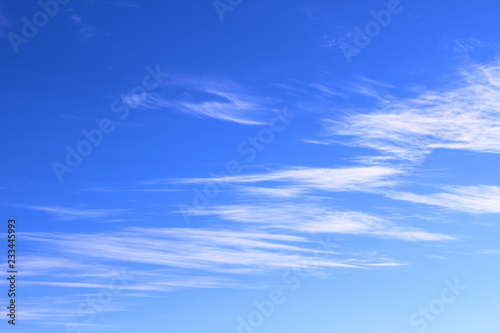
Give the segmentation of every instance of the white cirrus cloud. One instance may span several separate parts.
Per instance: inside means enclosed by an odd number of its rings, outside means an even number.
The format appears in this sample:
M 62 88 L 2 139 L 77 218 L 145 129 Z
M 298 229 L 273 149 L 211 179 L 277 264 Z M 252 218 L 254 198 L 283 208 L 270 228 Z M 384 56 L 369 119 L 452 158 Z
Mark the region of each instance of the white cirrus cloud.
M 443 192 L 427 194 L 419 194 L 404 192 L 387 192 L 386 195 L 394 199 L 407 201 L 415 203 L 437 206 L 456 211 L 474 213 L 500 213 L 500 187 L 496 186 L 476 185 L 478 186 L 447 186 L 443 187 Z
M 402 172 L 393 168 L 377 166 L 368 166 L 366 167 L 321 168 L 291 167 L 281 170 L 263 173 L 247 175 L 231 176 L 219 178 L 195 178 L 172 180 L 162 180 L 168 182 L 190 184 L 199 184 L 212 182 L 221 183 L 246 184 L 269 182 L 278 182 L 292 186 L 287 188 L 283 187 L 279 189 L 262 186 L 248 190 L 251 191 L 265 193 L 269 195 L 275 194 L 277 196 L 291 196 L 296 195 L 306 190 L 341 191 L 354 191 L 386 186 L 391 186 L 395 184 L 392 177 Z
M 448 89 L 422 91 L 415 98 L 397 98 L 390 95 L 371 91 L 372 95 L 378 96 L 380 102 L 374 111 L 363 110 L 336 120 L 326 120 L 325 131 L 332 137 L 346 136 L 352 139 L 345 144 L 355 146 L 372 148 L 387 156 L 408 160 L 420 160 L 437 148 L 458 149 L 480 152 L 500 153 L 500 78 L 500 63 L 477 65 L 461 72 L 461 82 Z
M 128 211 L 127 209 L 94 209 L 90 208 L 70 207 L 53 206 L 33 205 L 16 205 L 16 206 L 28 209 L 45 212 L 50 214 L 61 220 L 92 219 L 101 220 L 119 215 L 124 213 Z
M 93 234 L 38 233 L 22 233 L 23 240 L 41 249 L 43 254 L 39 259 L 55 261 L 45 269 L 36 261 L 37 255 L 32 254 L 24 266 L 27 271 L 38 273 L 38 281 L 29 281 L 29 285 L 86 289 L 99 289 L 119 271 L 125 268 L 127 282 L 125 290 L 145 291 L 167 291 L 179 288 L 217 288 L 221 287 L 255 288 L 255 285 L 241 280 L 246 276 L 263 276 L 272 271 L 288 269 L 308 263 L 310 274 L 319 276 L 327 274 L 332 269 L 352 269 L 369 268 L 373 265 L 393 265 L 398 261 L 384 257 L 367 257 L 357 254 L 341 253 L 337 246 L 323 247 L 308 237 L 269 231 L 257 228 L 245 227 L 237 230 L 223 229 L 175 228 L 130 228 L 119 231 Z M 191 272 L 188 278 L 182 278 L 187 272 Z M 45 280 L 48 276 L 52 277 L 49 281 Z
M 453 236 L 437 233 L 428 232 L 421 229 L 409 226 L 400 226 L 386 219 L 365 213 L 350 211 L 338 211 L 323 208 L 317 205 L 300 203 L 280 204 L 260 203 L 258 204 L 247 204 L 219 206 L 203 209 L 194 209 L 184 212 L 192 216 L 215 216 L 227 221 L 253 224 L 265 230 L 275 230 L 311 234 L 337 234 L 362 235 L 375 237 L 408 241 L 446 241 L 457 240 Z
M 156 92 L 152 93 L 121 95 L 122 102 L 132 108 L 163 109 L 176 111 L 200 117 L 207 117 L 247 125 L 264 125 L 265 121 L 261 120 L 262 116 L 272 112 L 271 101 L 264 98 L 252 95 L 240 86 L 230 81 L 201 78 L 194 79 L 184 75 L 171 75 Z

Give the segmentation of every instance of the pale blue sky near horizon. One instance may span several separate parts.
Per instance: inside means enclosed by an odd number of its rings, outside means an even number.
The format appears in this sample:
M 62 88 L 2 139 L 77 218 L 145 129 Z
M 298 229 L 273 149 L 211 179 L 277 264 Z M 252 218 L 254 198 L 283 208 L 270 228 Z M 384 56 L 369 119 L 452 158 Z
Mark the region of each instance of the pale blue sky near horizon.
M 500 285 L 500 185 L 499 181 L 500 145 L 500 1 L 359 0 L 222 1 L 47 0 L 19 3 L 0 0 L 0 56 L 1 146 L 0 191 L 4 223 L 13 216 L 17 221 L 18 290 L 16 328 L 3 315 L 0 332 L 226 332 L 251 333 L 256 332 L 491 333 L 499 331 Z M 4 231 L 1 245 L 7 257 L 7 239 Z

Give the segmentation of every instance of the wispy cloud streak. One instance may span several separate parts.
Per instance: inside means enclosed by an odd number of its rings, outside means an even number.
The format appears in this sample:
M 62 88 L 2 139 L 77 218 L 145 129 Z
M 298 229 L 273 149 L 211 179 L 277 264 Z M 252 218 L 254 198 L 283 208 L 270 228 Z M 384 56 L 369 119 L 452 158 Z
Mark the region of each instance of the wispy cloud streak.
M 455 237 L 438 233 L 427 232 L 418 228 L 398 225 L 386 219 L 364 213 L 351 211 L 337 211 L 310 204 L 265 204 L 261 203 L 257 205 L 237 205 L 219 206 L 207 209 L 192 210 L 189 214 L 196 216 L 216 216 L 225 220 L 241 223 L 252 223 L 268 230 L 277 230 L 311 234 L 319 234 L 323 233 L 332 234 L 339 234 L 360 235 L 409 241 L 447 241 L 456 240 Z
M 456 211 L 472 213 L 500 213 L 500 187 L 479 185 L 480 186 L 448 186 L 443 188 L 446 192 L 433 193 L 425 195 L 405 192 L 388 192 L 387 196 L 395 199 L 407 201 L 415 203 L 437 206 Z
M 453 87 L 446 90 L 424 91 L 414 98 L 398 98 L 372 91 L 381 100 L 376 111 L 358 112 L 338 120 L 327 120 L 326 132 L 333 137 L 348 136 L 353 139 L 347 144 L 363 147 L 372 148 L 389 157 L 407 160 L 420 160 L 437 148 L 458 149 L 480 152 L 500 153 L 500 98 L 500 63 L 485 65 L 477 65 L 461 72 L 462 81 L 458 87 Z
M 247 92 L 240 86 L 231 82 L 227 81 L 199 78 L 195 79 L 179 75 L 172 75 L 169 80 L 164 81 L 163 89 L 158 93 L 147 93 L 132 95 L 122 95 L 122 102 L 132 108 L 136 108 L 140 107 L 148 109 L 164 109 L 176 111 L 200 117 L 206 117 L 248 125 L 262 125 L 266 123 L 259 119 L 265 114 L 271 112 L 270 101 L 258 96 L 255 96 Z
M 74 208 L 55 206 L 28 205 L 27 205 L 17 205 L 20 207 L 28 209 L 46 212 L 54 216 L 59 219 L 64 220 L 89 219 L 102 219 L 111 217 L 125 213 L 128 210 L 124 209 L 96 209 Z
M 218 182 L 238 184 L 243 184 L 273 182 L 287 183 L 293 186 L 293 190 L 287 194 L 291 195 L 300 193 L 299 188 L 303 190 L 346 191 L 352 191 L 394 185 L 393 181 L 389 180 L 390 177 L 401 172 L 396 169 L 385 167 L 374 166 L 371 167 L 320 168 L 290 167 L 286 169 L 257 174 L 226 177 L 224 178 L 195 178 L 172 180 L 169 182 L 176 183 L 192 184 L 201 183 Z M 256 191 L 267 191 L 262 189 L 253 189 Z M 269 188 L 268 193 L 272 194 L 273 190 Z M 278 196 L 282 193 L 276 192 Z

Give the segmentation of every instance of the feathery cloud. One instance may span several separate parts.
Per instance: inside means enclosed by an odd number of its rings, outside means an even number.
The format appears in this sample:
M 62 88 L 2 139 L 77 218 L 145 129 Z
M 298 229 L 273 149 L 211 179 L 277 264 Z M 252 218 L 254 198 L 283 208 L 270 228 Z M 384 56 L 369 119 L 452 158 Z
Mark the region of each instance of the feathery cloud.
M 172 75 L 169 79 L 165 81 L 161 89 L 155 93 L 145 93 L 133 95 L 122 95 L 122 102 L 132 108 L 136 108 L 140 107 L 148 109 L 165 109 L 177 111 L 196 116 L 212 118 L 247 125 L 262 125 L 266 123 L 260 119 L 265 113 L 270 113 L 272 109 L 268 100 L 257 96 L 253 96 L 244 91 L 242 87 L 231 82 L 208 79 L 195 79 L 179 75 Z
M 500 213 L 500 187 L 492 186 L 479 185 L 477 186 L 447 186 L 442 188 L 448 192 L 431 193 L 426 195 L 403 192 L 388 192 L 386 195 L 394 199 L 442 207 L 451 210 L 472 213 Z
M 332 136 L 348 136 L 352 138 L 348 143 L 349 145 L 372 148 L 387 156 L 408 160 L 420 160 L 437 148 L 458 149 L 480 152 L 500 153 L 500 98 L 500 63 L 485 65 L 477 65 L 461 72 L 462 80 L 459 86 L 439 91 L 424 91 L 414 98 L 396 98 L 387 94 L 381 95 L 377 92 L 370 92 L 380 100 L 379 106 L 375 112 L 360 112 L 347 116 L 340 120 L 327 120 L 326 131 Z
M 99 220 L 119 215 L 127 211 L 126 209 L 95 209 L 73 208 L 54 206 L 25 205 L 17 205 L 20 207 L 33 210 L 41 211 L 49 213 L 53 215 L 57 218 L 63 220 L 90 219 L 97 219 Z
M 244 175 L 219 178 L 194 178 L 175 180 L 171 180 L 174 182 L 188 184 L 200 184 L 213 182 L 222 183 L 247 184 L 252 183 L 275 182 L 288 183 L 292 187 L 287 189 L 283 188 L 276 190 L 276 188 L 255 188 L 252 190 L 263 192 L 267 191 L 267 194 L 275 194 L 278 196 L 291 196 L 296 195 L 305 190 L 342 191 L 353 191 L 393 185 L 395 183 L 389 177 L 399 174 L 399 170 L 391 168 L 378 166 L 371 166 L 367 167 L 322 168 L 292 167 L 282 170 L 250 175 Z
M 220 206 L 204 209 L 193 209 L 187 213 L 193 216 L 216 216 L 228 221 L 254 224 L 266 230 L 276 230 L 310 234 L 320 234 L 324 233 L 331 234 L 340 234 L 361 235 L 409 241 L 447 241 L 456 240 L 455 237 L 438 233 L 427 232 L 417 228 L 405 226 L 399 226 L 392 222 L 382 218 L 364 213 L 349 211 L 337 211 L 323 208 L 318 205 L 292 203 L 294 204 L 267 204 L 261 203 L 254 205 L 234 205 Z

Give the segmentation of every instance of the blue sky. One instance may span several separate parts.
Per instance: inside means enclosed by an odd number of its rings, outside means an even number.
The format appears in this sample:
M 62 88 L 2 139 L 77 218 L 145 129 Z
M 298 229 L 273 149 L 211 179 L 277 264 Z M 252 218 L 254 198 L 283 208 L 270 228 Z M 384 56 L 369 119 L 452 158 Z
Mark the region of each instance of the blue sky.
M 4 220 L 17 219 L 18 291 L 16 328 L 3 319 L 0 332 L 256 332 L 482 333 L 499 331 L 500 185 L 498 179 L 500 144 L 500 49 L 498 40 L 500 3 L 496 1 L 258 1 L 221 1 L 47 0 L 19 3 L 0 0 L 2 136 L 0 193 Z M 6 235 L 1 241 L 6 254 Z

